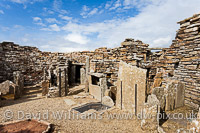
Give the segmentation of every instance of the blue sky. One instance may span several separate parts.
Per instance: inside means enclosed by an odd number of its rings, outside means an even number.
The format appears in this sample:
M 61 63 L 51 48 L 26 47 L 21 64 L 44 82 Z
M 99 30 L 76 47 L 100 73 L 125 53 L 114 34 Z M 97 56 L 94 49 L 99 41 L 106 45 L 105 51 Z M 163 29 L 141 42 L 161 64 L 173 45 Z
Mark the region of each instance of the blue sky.
M 132 38 L 141 40 L 146 43 L 150 44 L 150 47 L 169 47 L 171 41 L 175 38 L 176 30 L 180 27 L 176 22 L 191 16 L 196 13 L 200 12 L 200 0 L 0 0 L 0 41 L 12 41 L 18 44 L 22 45 L 35 46 L 44 51 L 61 52 L 66 52 L 88 50 L 93 50 L 96 48 L 106 46 L 110 48 L 121 46 L 119 45 L 126 38 Z

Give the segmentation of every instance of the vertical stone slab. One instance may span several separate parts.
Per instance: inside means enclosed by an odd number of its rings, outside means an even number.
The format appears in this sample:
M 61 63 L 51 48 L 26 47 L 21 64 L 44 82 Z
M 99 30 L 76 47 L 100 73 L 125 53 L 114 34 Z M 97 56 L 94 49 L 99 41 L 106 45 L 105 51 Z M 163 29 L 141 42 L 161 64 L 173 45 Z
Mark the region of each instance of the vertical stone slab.
M 61 97 L 65 96 L 65 78 L 66 78 L 64 69 L 62 67 L 61 72 L 61 88 L 60 90 L 61 92 L 60 91 L 61 95 L 60 93 Z
M 44 80 L 43 82 L 42 80 L 42 96 L 44 96 L 48 94 L 49 86 L 49 81 L 48 80 Z
M 87 76 L 89 72 L 90 62 L 89 56 L 86 57 L 86 62 L 85 66 L 86 70 L 86 74 Z
M 141 126 L 142 130 L 145 130 L 147 132 L 157 132 L 157 130 L 159 126 L 159 118 L 157 117 L 160 112 L 159 100 L 157 98 L 154 94 L 150 95 L 148 97 L 147 104 L 146 102 L 144 108 L 142 112 L 143 114 L 142 113 L 143 118 L 142 116 Z
M 61 66 L 63 67 L 58 67 L 56 70 L 56 74 L 58 78 L 57 81 L 57 85 L 59 93 L 59 97 L 62 97 L 67 96 L 68 92 L 68 87 L 69 83 L 68 79 L 69 81 L 68 72 L 69 67 L 67 66 Z
M 19 98 L 20 96 L 20 91 L 19 87 L 20 83 L 20 72 L 18 71 L 14 72 L 13 73 L 14 82 L 18 87 L 14 89 L 14 92 L 15 98 Z
M 137 100 L 137 112 L 141 112 L 142 109 L 145 102 L 146 96 L 146 74 L 147 70 L 145 69 L 139 68 L 126 63 L 121 61 L 119 65 L 118 77 L 117 86 L 117 92 L 116 103 L 116 107 L 117 107 L 132 113 L 135 113 L 136 102 Z M 135 84 L 137 84 L 137 95 L 136 97 Z M 121 104 L 122 102 L 122 106 Z
M 22 75 L 20 71 L 15 71 L 17 72 L 13 72 L 14 82 L 16 85 L 17 86 L 14 92 L 15 98 L 20 98 L 22 95 L 24 88 L 24 78 L 23 73 Z
M 80 80 L 81 84 L 85 84 L 86 76 L 85 70 L 86 69 L 82 68 L 80 70 Z
M 48 76 L 50 84 L 49 83 L 49 87 L 52 87 L 51 80 L 51 70 L 49 68 L 47 71 L 49 76 Z
M 44 68 L 43 75 L 42 88 L 42 96 L 44 96 L 48 94 L 49 86 L 49 81 L 47 79 L 47 70 L 48 69 Z
M 45 68 L 44 67 L 43 78 L 44 81 L 47 80 L 47 69 Z
M 163 111 L 164 110 L 165 104 L 165 100 L 164 87 L 157 87 L 152 89 L 152 94 L 156 95 L 156 96 L 160 103 L 160 107 Z
M 185 90 L 185 85 L 183 83 L 179 82 L 177 86 L 176 92 L 176 96 L 175 105 L 176 108 L 184 106 L 184 102 Z
M 58 80 L 59 92 L 59 97 L 61 97 L 61 69 L 59 67 L 58 73 L 59 77 Z
M 102 98 L 105 96 L 105 92 L 107 89 L 107 82 L 106 78 L 100 78 L 100 82 L 101 94 L 101 100 L 102 102 Z
M 68 94 L 68 67 L 64 69 L 65 75 L 65 96 L 69 95 Z
M 169 84 L 167 90 L 168 88 L 167 92 L 168 90 L 166 97 L 166 105 L 165 109 L 166 111 L 173 110 L 174 110 L 175 104 L 175 86 L 176 88 L 175 83 L 174 84 L 173 82 Z
M 86 93 L 89 92 L 89 73 L 90 61 L 88 55 L 86 58 L 86 67 L 85 65 L 86 69 L 86 74 L 85 87 L 85 91 Z
M 67 70 L 69 69 L 65 68 L 61 68 L 61 95 L 62 97 L 67 95 L 68 91 L 68 75 L 67 72 L 68 74 Z
M 62 97 L 66 96 L 68 93 L 68 67 L 62 67 L 58 69 L 57 69 L 59 77 L 58 75 L 58 83 L 57 81 L 59 92 L 59 96 Z

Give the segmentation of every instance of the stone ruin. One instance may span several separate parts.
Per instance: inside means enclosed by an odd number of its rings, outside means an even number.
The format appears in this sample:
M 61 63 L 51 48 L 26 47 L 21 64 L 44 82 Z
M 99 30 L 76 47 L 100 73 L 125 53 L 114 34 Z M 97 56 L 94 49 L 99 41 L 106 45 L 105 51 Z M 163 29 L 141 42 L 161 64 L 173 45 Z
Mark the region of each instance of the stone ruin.
M 88 51 L 65 53 L 42 52 L 37 47 L 20 46 L 11 42 L 4 42 L 0 43 L 0 87 L 1 97 L 13 93 L 15 98 L 19 98 L 22 94 L 24 84 L 25 85 L 30 85 L 41 84 L 43 89 L 42 94 L 50 97 L 67 96 L 71 86 L 78 84 L 85 84 L 85 92 L 94 96 L 94 98 L 100 101 L 105 97 L 110 97 L 117 108 L 137 114 L 144 109 L 148 112 L 154 111 L 158 114 L 159 110 L 169 111 L 186 105 L 198 110 L 200 103 L 200 34 L 200 14 L 197 14 L 180 22 L 180 28 L 177 32 L 175 39 L 169 48 L 149 48 L 149 45 L 142 42 L 142 41 L 129 38 L 122 42 L 120 47 L 112 48 L 101 47 L 93 51 Z M 154 108 L 154 106 L 149 99 L 153 99 L 158 102 Z M 152 50 L 161 50 L 153 53 Z M 153 120 L 155 124 L 158 120 Z M 145 125 L 144 120 L 142 125 Z

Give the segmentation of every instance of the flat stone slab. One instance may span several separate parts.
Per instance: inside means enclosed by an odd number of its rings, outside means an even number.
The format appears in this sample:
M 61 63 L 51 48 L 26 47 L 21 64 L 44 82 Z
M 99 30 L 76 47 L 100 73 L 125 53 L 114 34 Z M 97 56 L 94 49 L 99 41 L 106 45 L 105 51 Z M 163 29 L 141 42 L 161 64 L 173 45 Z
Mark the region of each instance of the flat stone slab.
M 76 99 L 82 98 L 86 98 L 86 96 L 80 96 L 74 95 L 73 98 Z
M 36 133 L 34 132 L 41 133 L 46 133 L 50 132 L 51 126 L 51 124 L 45 121 L 40 121 L 32 119 L 33 120 L 21 120 L 8 122 L 1 124 L 0 125 L 0 132 L 3 133 L 23 133 L 21 132 L 26 133 Z
M 90 112 L 94 112 L 94 110 L 98 112 L 103 112 L 108 109 L 112 107 L 110 107 L 106 105 L 101 104 L 103 103 L 97 102 L 91 102 L 89 103 L 85 103 L 80 105 L 76 105 L 78 106 L 72 108 L 71 110 L 78 111 L 76 112 L 83 113 L 89 111 Z
M 75 104 L 77 103 L 70 99 L 64 99 L 65 103 L 69 106 L 71 106 Z

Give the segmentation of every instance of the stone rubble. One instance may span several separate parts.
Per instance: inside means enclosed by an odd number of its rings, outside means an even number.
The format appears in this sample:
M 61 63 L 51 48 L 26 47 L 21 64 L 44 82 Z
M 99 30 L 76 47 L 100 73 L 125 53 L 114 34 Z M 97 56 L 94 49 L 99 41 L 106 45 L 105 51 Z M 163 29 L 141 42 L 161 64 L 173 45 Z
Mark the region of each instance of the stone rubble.
M 47 96 L 48 98 L 52 98 L 59 97 L 59 91 L 58 87 L 53 87 L 49 88 L 49 90 Z
M 157 99 L 156 95 L 152 94 L 153 95 L 149 95 L 148 97 L 147 104 L 146 102 L 145 106 L 143 110 L 143 113 L 142 118 L 143 118 L 141 122 L 141 128 L 146 131 L 153 132 L 158 130 L 159 126 L 159 119 L 157 118 L 159 111 L 160 113 L 159 108 L 160 104 L 158 99 Z
M 197 114 L 196 119 L 194 119 L 186 125 L 189 125 L 187 127 L 187 131 L 195 133 L 199 133 L 200 131 L 200 109 L 199 107 L 199 112 Z M 184 129 L 183 131 L 185 131 Z
M 6 81 L 0 84 L 0 91 L 2 95 L 10 94 L 14 94 L 14 89 L 15 91 L 16 86 L 12 81 L 6 80 Z
M 106 105 L 110 107 L 113 107 L 114 105 L 114 103 L 112 99 L 108 96 L 104 96 L 102 100 L 102 104 Z

